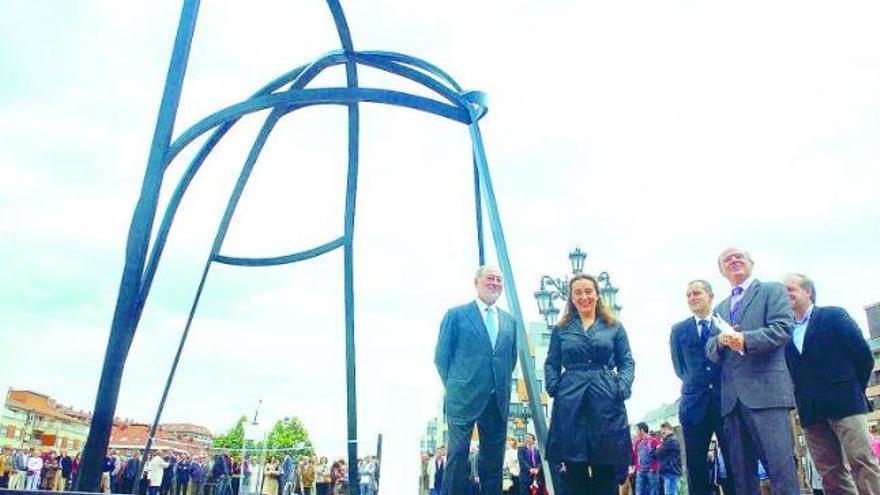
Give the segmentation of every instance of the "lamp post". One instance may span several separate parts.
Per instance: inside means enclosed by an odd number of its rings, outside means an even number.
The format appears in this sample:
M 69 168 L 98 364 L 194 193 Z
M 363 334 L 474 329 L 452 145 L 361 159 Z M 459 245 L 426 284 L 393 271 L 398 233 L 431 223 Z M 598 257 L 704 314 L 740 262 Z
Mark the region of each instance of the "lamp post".
M 525 434 L 528 432 L 528 423 L 532 418 L 531 412 L 526 404 L 518 404 L 516 408 L 511 412 L 510 419 L 511 426 L 513 426 L 513 436 L 520 440 L 524 439 Z
M 569 277 L 561 278 L 542 275 L 540 279 L 540 288 L 534 294 L 538 307 L 539 312 L 543 317 L 547 326 L 555 325 L 560 309 L 554 305 L 554 300 L 567 301 L 569 294 Z M 599 291 L 604 304 L 616 315 L 622 308 L 616 303 L 616 295 L 619 289 L 611 284 L 609 272 L 603 271 L 597 277 L 597 281 L 601 284 Z M 573 276 L 583 273 L 584 263 L 588 254 L 577 247 L 568 254 Z
M 619 289 L 611 284 L 610 279 L 610 275 L 605 270 L 597 276 L 597 281 L 603 285 L 599 288 L 600 296 L 603 300 L 603 304 L 612 311 L 615 316 L 617 316 L 622 308 L 618 303 L 617 305 L 616 296 Z

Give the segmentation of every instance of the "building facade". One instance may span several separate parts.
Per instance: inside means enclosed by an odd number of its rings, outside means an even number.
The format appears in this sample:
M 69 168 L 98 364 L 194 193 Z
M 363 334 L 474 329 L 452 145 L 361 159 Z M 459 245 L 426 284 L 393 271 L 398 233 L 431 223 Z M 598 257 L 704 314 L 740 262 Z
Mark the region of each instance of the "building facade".
M 90 418 L 86 413 L 61 405 L 46 395 L 27 390 L 17 390 L 9 388 L 0 420 L 0 447 L 23 448 L 31 448 L 41 451 L 53 450 L 58 451 L 65 450 L 69 453 L 74 454 L 80 451 L 88 435 Z
M 0 447 L 34 449 L 38 451 L 67 451 L 71 456 L 80 452 L 87 438 L 91 419 L 90 413 L 59 404 L 47 395 L 27 390 L 16 390 L 9 388 L 0 419 Z M 155 449 L 164 449 L 193 454 L 208 453 L 212 446 L 213 436 L 207 428 L 189 423 L 172 423 L 159 426 L 153 444 Z M 143 450 L 150 430 L 150 424 L 115 419 L 111 433 L 110 448 L 127 454 Z
M 518 359 L 512 376 L 510 411 L 508 429 L 509 435 L 522 441 L 526 433 L 534 434 L 535 430 L 530 409 L 525 379 Z M 546 361 L 552 329 L 542 322 L 529 322 L 526 327 L 526 333 L 531 363 L 535 370 L 537 386 L 540 392 L 541 406 L 546 420 L 549 421 L 550 407 L 550 398 L 544 390 L 544 383 L 545 379 L 543 365 Z
M 159 425 L 151 446 L 151 450 L 166 450 L 193 455 L 208 455 L 212 447 L 213 437 L 209 430 L 204 427 L 187 423 L 172 423 Z M 151 426 L 150 424 L 125 421 L 114 421 L 110 438 L 110 449 L 114 450 L 127 455 L 142 451 L 145 447 Z

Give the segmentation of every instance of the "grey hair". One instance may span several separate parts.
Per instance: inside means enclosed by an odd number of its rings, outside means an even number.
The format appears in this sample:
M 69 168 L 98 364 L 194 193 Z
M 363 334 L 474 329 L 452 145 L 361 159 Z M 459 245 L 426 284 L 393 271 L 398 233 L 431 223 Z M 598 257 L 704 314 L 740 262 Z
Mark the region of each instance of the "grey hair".
M 722 255 L 727 251 L 734 250 L 741 251 L 745 257 L 750 263 L 750 264 L 754 265 L 754 261 L 749 252 L 745 250 L 740 250 L 742 249 L 731 247 L 727 247 L 718 255 L 717 262 L 719 270 L 723 275 L 722 259 Z
M 804 289 L 808 290 L 810 294 L 811 303 L 816 304 L 816 290 L 815 285 L 812 279 L 803 274 L 797 273 L 793 273 L 786 276 L 785 279 L 796 279 L 799 286 Z
M 708 281 L 701 279 L 695 279 L 686 284 L 689 286 L 693 284 L 698 283 L 702 285 L 708 294 L 713 295 L 714 295 L 714 293 L 710 283 Z
M 486 272 L 490 270 L 498 272 L 500 274 L 502 273 L 500 269 L 496 266 L 492 265 L 483 265 L 478 268 L 475 273 L 475 280 L 481 278 Z

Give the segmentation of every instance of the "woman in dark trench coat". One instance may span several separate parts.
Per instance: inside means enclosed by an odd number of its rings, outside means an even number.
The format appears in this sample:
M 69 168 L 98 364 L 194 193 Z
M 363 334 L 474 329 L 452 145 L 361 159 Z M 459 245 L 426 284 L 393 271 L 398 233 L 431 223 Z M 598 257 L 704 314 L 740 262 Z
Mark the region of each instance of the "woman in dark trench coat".
M 615 475 L 618 467 L 632 463 L 632 447 L 630 442 L 629 427 L 624 401 L 630 397 L 634 373 L 634 364 L 625 330 L 608 308 L 604 307 L 600 297 L 596 278 L 589 275 L 581 274 L 574 277 L 569 284 L 569 298 L 562 318 L 553 331 L 545 366 L 546 391 L 554 400 L 546 450 L 548 460 L 566 463 L 565 481 L 566 495 L 610 495 L 618 493 Z

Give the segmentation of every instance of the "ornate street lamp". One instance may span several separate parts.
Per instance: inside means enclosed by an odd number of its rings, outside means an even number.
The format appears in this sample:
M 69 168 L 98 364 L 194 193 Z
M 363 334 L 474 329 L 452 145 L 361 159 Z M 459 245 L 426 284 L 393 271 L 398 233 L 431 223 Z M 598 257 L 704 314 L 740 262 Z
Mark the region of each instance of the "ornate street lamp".
M 568 296 L 569 277 L 561 278 L 554 278 L 544 274 L 540 280 L 539 290 L 534 293 L 539 312 L 544 318 L 546 325 L 555 325 L 560 309 L 554 306 L 553 300 L 567 301 Z M 619 289 L 611 285 L 609 272 L 602 271 L 597 278 L 600 283 L 599 292 L 604 304 L 617 315 L 621 308 L 616 302 L 616 295 Z M 583 273 L 584 264 L 588 254 L 577 247 L 569 253 L 569 259 L 571 263 L 572 275 L 577 275 Z
M 596 279 L 603 284 L 599 290 L 604 305 L 608 308 L 617 316 L 622 308 L 616 301 L 616 296 L 619 289 L 610 283 L 610 276 L 608 272 L 602 271 Z
M 577 246 L 574 250 L 569 253 L 569 257 L 572 266 L 572 270 L 575 275 L 582 273 L 585 260 L 587 256 L 587 253 L 583 251 Z

